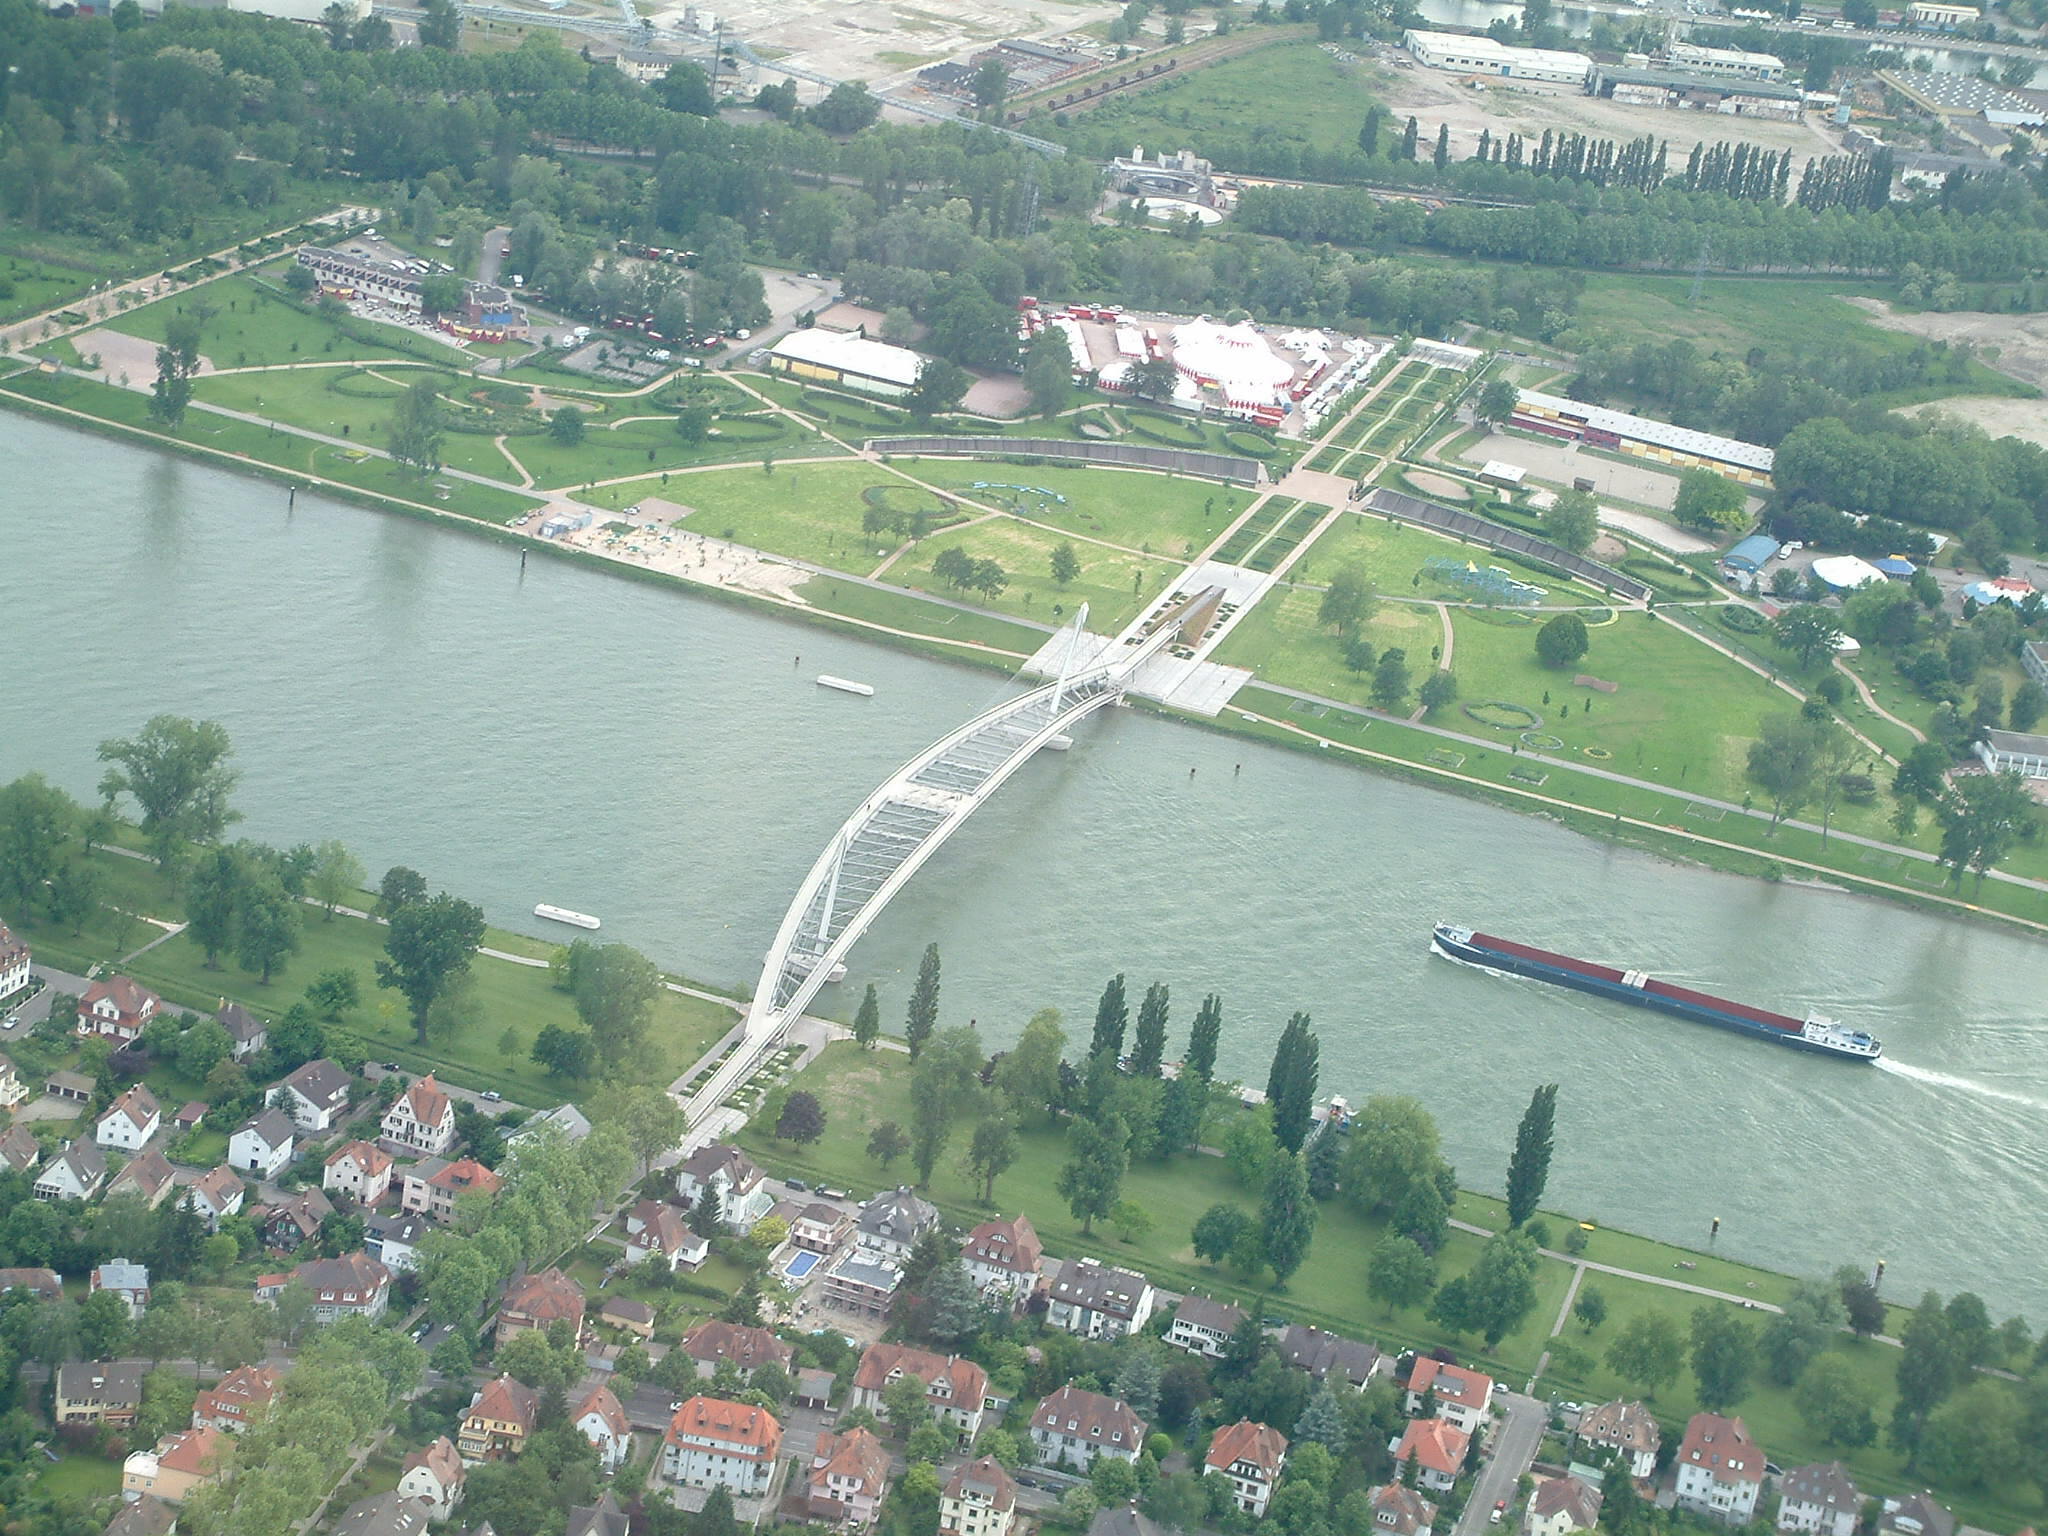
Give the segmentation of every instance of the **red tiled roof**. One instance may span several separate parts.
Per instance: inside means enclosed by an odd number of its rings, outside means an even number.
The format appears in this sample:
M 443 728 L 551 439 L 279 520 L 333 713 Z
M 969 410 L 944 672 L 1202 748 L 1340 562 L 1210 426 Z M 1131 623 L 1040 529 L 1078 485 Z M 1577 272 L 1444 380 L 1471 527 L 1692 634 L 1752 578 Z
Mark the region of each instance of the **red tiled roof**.
M 513 1423 L 524 1431 L 530 1431 L 534 1421 L 538 1395 L 534 1389 L 516 1381 L 508 1375 L 502 1375 L 485 1385 L 465 1415 L 465 1419 L 490 1420 Z
M 411 1083 L 403 1096 L 415 1121 L 423 1125 L 439 1127 L 451 1113 L 451 1101 L 436 1083 L 433 1073 Z
M 1702 1467 L 1718 1480 L 1761 1483 L 1765 1475 L 1765 1455 L 1749 1436 L 1746 1426 L 1740 1418 L 1700 1412 L 1690 1420 L 1677 1457 L 1678 1464 Z
M 1012 1220 L 984 1222 L 971 1232 L 963 1246 L 963 1256 L 969 1260 L 1022 1273 L 1035 1273 L 1043 1254 L 1042 1245 L 1029 1219 L 1020 1215 Z
M 196 1427 L 167 1436 L 159 1445 L 158 1460 L 160 1469 L 196 1476 L 208 1475 L 217 1468 L 221 1443 L 220 1432 L 210 1427 Z
M 723 1453 L 757 1461 L 773 1461 L 779 1452 L 781 1427 L 773 1415 L 756 1407 L 700 1395 L 689 1398 L 674 1414 L 665 1439 L 678 1444 L 686 1437 L 711 1439 L 720 1442 Z
M 959 1357 L 948 1357 L 902 1345 L 877 1342 L 869 1346 L 862 1355 L 853 1382 L 857 1390 L 880 1392 L 895 1373 L 917 1376 L 929 1390 L 942 1380 L 950 1389 L 950 1402 L 977 1412 L 986 1398 L 987 1376 L 981 1365 Z
M 1396 1465 L 1414 1456 L 1423 1468 L 1454 1477 L 1463 1465 L 1469 1445 L 1469 1436 L 1445 1420 L 1432 1418 L 1411 1420 L 1395 1452 Z
M 592 1412 L 597 1413 L 615 1438 L 624 1438 L 629 1432 L 629 1424 L 625 1413 L 616 1396 L 608 1386 L 600 1383 L 582 1398 L 572 1409 L 569 1416 L 572 1423 L 578 1423 Z
M 393 1160 L 390 1155 L 363 1140 L 353 1140 L 342 1145 L 326 1158 L 324 1166 L 330 1169 L 345 1160 L 352 1160 L 367 1178 L 374 1178 L 390 1168 Z
M 436 1438 L 431 1444 L 408 1455 L 402 1465 L 402 1476 L 418 1468 L 425 1468 L 445 1490 L 461 1485 L 466 1476 L 456 1446 L 445 1434 Z
M 711 1364 L 728 1361 L 747 1372 L 772 1361 L 787 1367 L 793 1359 L 793 1351 L 767 1328 L 737 1324 L 714 1319 L 701 1322 L 689 1329 L 680 1346 L 691 1359 Z
M 1487 1400 L 1493 1386 L 1492 1379 L 1484 1374 L 1424 1356 L 1418 1356 L 1411 1371 L 1408 1389 L 1418 1394 L 1433 1390 L 1439 1401 L 1477 1407 Z
M 428 1184 L 457 1195 L 470 1192 L 493 1194 L 503 1187 L 504 1179 L 469 1156 L 445 1165 L 426 1180 Z
M 542 1325 L 558 1319 L 580 1321 L 584 1314 L 585 1302 L 580 1286 L 558 1268 L 551 1268 L 514 1280 L 508 1288 L 499 1309 L 500 1316 L 515 1314 Z
M 122 1018 L 135 1018 L 146 1009 L 160 1005 L 160 998 L 126 975 L 116 975 L 91 983 L 79 1000 L 80 1013 L 88 1012 L 95 1003 L 104 999 L 112 1002 Z
M 1260 1469 L 1268 1479 L 1278 1477 L 1289 1445 L 1288 1438 L 1269 1426 L 1250 1420 L 1242 1420 L 1218 1430 L 1212 1439 L 1205 1461 L 1209 1468 L 1225 1470 L 1240 1462 L 1248 1463 Z
M 821 1432 L 813 1456 L 811 1482 L 822 1489 L 832 1476 L 856 1481 L 864 1492 L 878 1497 L 886 1481 L 890 1459 L 888 1451 L 871 1431 L 858 1427 L 841 1434 Z
M 242 1366 L 231 1372 L 212 1388 L 200 1392 L 196 1397 L 193 1410 L 195 1417 L 214 1418 L 223 1417 L 246 1421 L 250 1415 L 268 1405 L 274 1397 L 283 1374 L 273 1366 Z

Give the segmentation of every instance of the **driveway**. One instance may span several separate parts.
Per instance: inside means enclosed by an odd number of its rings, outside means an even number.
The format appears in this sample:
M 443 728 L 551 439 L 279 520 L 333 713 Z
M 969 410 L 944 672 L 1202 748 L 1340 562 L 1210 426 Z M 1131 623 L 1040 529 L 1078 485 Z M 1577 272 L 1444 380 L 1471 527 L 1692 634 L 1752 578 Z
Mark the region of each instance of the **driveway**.
M 91 983 L 86 977 L 60 971 L 45 965 L 32 965 L 31 974 L 46 983 L 42 990 L 0 1019 L 0 1040 L 13 1040 L 25 1037 L 30 1030 L 47 1018 L 52 999 L 61 994 L 76 997 L 83 994 Z
M 509 241 L 511 230 L 510 226 L 500 226 L 490 230 L 484 235 L 480 252 L 478 266 L 479 280 L 486 284 L 497 284 L 502 259 L 501 250 Z
M 1492 1439 L 1493 1454 L 1480 1471 L 1456 1529 L 1456 1536 L 1482 1536 L 1490 1529 L 1490 1517 L 1497 1501 L 1512 1500 L 1519 1477 L 1532 1465 L 1548 1414 L 1544 1405 L 1526 1396 L 1504 1393 L 1498 1397 L 1506 1413 Z

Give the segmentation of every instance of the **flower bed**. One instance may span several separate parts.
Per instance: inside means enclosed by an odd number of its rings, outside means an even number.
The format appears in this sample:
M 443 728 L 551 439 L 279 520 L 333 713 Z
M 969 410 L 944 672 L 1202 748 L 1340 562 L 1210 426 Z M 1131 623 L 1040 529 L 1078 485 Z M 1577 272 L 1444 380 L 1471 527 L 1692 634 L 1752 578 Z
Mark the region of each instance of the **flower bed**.
M 1537 726 L 1542 718 L 1534 709 L 1507 701 L 1494 700 L 1463 706 L 1463 712 L 1471 719 L 1492 729 L 1521 732 Z

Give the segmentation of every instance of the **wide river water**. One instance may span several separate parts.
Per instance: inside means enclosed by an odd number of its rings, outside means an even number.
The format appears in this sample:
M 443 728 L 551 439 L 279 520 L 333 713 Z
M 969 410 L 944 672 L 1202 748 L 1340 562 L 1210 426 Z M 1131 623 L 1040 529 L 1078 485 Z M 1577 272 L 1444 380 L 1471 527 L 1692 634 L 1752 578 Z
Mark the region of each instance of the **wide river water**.
M 1493 808 L 1296 754 L 1117 709 L 1081 727 L 1075 749 L 1031 763 L 927 866 L 854 953 L 851 977 L 819 1006 L 846 1017 L 869 979 L 898 1019 L 923 945 L 942 946 L 944 1022 L 976 1020 L 992 1045 L 1009 1041 L 1035 1008 L 1056 1004 L 1082 1032 L 1107 974 L 1171 983 L 1176 1042 L 1204 990 L 1225 996 L 1222 1069 L 1256 1082 L 1287 1013 L 1311 1011 L 1321 1035 L 1325 1092 L 1419 1094 L 1434 1110 L 1465 1183 L 1496 1190 L 1531 1086 L 1562 1083 L 1549 1202 L 1590 1218 L 1696 1244 L 1719 1215 L 1723 1251 L 1798 1272 L 1889 1260 L 1888 1293 L 1977 1288 L 1998 1316 L 2023 1309 L 2046 1324 L 2048 947 L 2007 933 L 1821 890 L 1775 886 L 1667 863 Z M 1 419 L 0 600 L 11 654 L 0 685 L 0 781 L 35 768 L 89 797 L 97 742 L 163 711 L 222 720 L 236 744 L 244 835 L 279 842 L 342 837 L 374 873 L 398 861 L 485 905 L 494 923 L 533 932 L 536 900 L 601 914 L 605 931 L 698 978 L 750 983 L 786 902 L 840 819 L 896 764 L 1004 692 L 1003 681 L 714 601 L 595 573 L 355 507 L 275 487 L 12 415 Z M 1431 920 L 1447 918 L 1794 1011 L 1814 1006 L 1879 1032 L 1888 1058 L 1878 1070 L 1798 1055 L 1688 1023 L 1451 966 L 1426 951 Z M 821 670 L 872 682 L 872 700 L 817 689 Z

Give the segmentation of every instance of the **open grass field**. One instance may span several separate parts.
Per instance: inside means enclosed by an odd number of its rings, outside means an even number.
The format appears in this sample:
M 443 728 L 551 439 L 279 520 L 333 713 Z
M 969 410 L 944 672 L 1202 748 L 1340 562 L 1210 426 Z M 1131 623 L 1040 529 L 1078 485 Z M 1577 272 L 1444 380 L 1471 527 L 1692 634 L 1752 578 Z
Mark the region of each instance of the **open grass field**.
M 106 328 L 155 342 L 163 341 L 168 321 L 201 305 L 213 311 L 201 331 L 201 352 L 217 369 L 305 362 L 404 356 L 420 343 L 415 333 L 389 328 L 394 345 L 382 346 L 350 339 L 313 311 L 276 298 L 245 275 L 235 275 L 173 294 L 105 321 Z M 447 357 L 451 365 L 462 366 L 461 353 L 450 347 Z
M 1224 664 L 1250 668 L 1263 680 L 1363 706 L 1369 700 L 1371 673 L 1354 673 L 1344 665 L 1342 644 L 1334 633 L 1317 622 L 1321 593 L 1308 588 L 1280 587 L 1269 593 L 1231 632 L 1215 658 Z M 1418 681 L 1432 670 L 1431 648 L 1442 644 L 1442 625 L 1434 608 L 1422 604 L 1385 602 L 1378 605 L 1365 637 L 1376 652 L 1398 646 L 1407 652 L 1411 672 Z
M 693 510 L 675 526 L 697 533 L 863 575 L 880 559 L 875 542 L 861 531 L 862 491 L 872 486 L 902 483 L 873 465 L 849 460 L 842 463 L 779 464 L 770 474 L 753 464 L 674 477 L 665 484 L 658 476 L 578 494 L 578 499 L 615 510 L 653 494 Z
M 1090 606 L 1090 628 L 1103 633 L 1113 632 L 1135 617 L 1144 601 L 1162 590 L 1181 568 L 1176 562 L 1123 553 L 1088 543 L 1074 544 L 1081 574 L 1063 587 L 1051 578 L 1051 554 L 1063 540 L 1061 535 L 1008 518 L 994 518 L 933 535 L 891 567 L 886 578 L 895 583 L 949 597 L 960 596 L 1002 612 L 1057 624 L 1083 601 Z M 995 598 L 953 592 L 932 574 L 935 562 L 946 549 L 956 547 L 977 559 L 994 559 L 1008 575 L 1008 586 Z
M 720 423 L 720 435 L 697 445 L 688 444 L 676 433 L 673 416 L 662 416 L 587 427 L 581 444 L 566 447 L 545 433 L 517 436 L 507 445 L 540 486 L 559 488 L 584 485 L 589 482 L 741 459 L 758 462 L 761 457 L 787 451 L 800 440 L 799 430 L 785 418 L 766 416 Z M 830 445 L 802 435 L 801 450 L 805 455 L 834 451 Z M 619 414 L 632 414 L 628 408 L 620 407 Z
M 813 575 L 796 594 L 806 603 L 822 610 L 912 633 L 990 647 L 1026 657 L 1036 651 L 1046 638 L 1043 631 L 990 615 L 967 612 L 930 601 L 910 592 L 883 591 L 866 585 Z
M 90 1502 L 119 1492 L 122 1475 L 122 1463 L 117 1459 L 80 1452 L 64 1452 L 62 1461 L 52 1464 L 37 1456 L 33 1482 L 37 1491 L 50 1498 Z
M 1251 500 L 1253 492 L 1205 481 L 1112 469 L 1003 465 L 959 466 L 930 461 L 898 461 L 907 472 L 980 503 L 1007 508 L 1026 519 L 1140 552 L 1187 560 L 1214 539 Z M 1064 503 L 1010 488 L 1019 486 L 1054 492 Z M 1005 488 L 972 489 L 977 480 Z M 1087 546 L 1076 544 L 1085 559 Z

